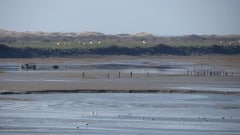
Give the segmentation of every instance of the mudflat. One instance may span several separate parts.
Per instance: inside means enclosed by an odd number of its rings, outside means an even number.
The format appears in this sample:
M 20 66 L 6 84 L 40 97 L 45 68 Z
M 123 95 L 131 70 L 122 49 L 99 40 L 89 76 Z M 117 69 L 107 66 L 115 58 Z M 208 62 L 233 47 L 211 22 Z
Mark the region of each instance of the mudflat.
M 0 115 L 0 134 L 7 134 L 23 135 L 28 134 L 68 134 L 72 135 L 79 134 L 99 134 L 103 135 L 120 134 L 127 135 L 131 134 L 135 135 L 142 134 L 174 134 L 172 135 L 185 134 L 189 135 L 193 134 L 202 135 L 215 134 L 220 135 L 231 134 L 236 135 L 240 133 L 239 127 L 240 119 L 239 115 L 240 111 L 240 101 L 239 96 L 231 95 L 197 94 L 176 94 L 160 93 L 162 94 L 136 93 L 132 94 L 126 93 L 65 93 L 63 94 L 24 94 L 0 95 Z
M 15 92 L 59 90 L 65 91 L 66 90 L 79 90 L 77 91 L 86 90 L 90 91 L 93 90 L 111 90 L 115 91 L 120 90 L 146 90 L 184 90 L 219 91 L 240 91 L 240 56 L 144 56 L 140 57 L 122 56 L 106 56 L 102 57 L 93 57 L 71 58 L 45 58 L 23 59 L 0 59 L 0 92 Z M 32 63 L 36 64 L 37 70 L 23 70 L 20 68 L 23 63 Z M 221 75 L 209 75 L 197 74 L 198 70 L 199 72 L 221 72 Z M 52 69 L 52 65 L 58 65 L 60 69 L 56 70 Z
M 181 134 L 199 134 L 203 135 L 214 134 L 239 134 L 240 112 L 239 100 L 240 88 L 240 56 L 193 56 L 189 57 L 167 56 L 146 56 L 140 57 L 118 56 L 108 57 L 67 58 L 11 59 L 0 59 L 0 133 L 21 135 L 30 134 L 101 134 L 105 135 L 112 134 L 121 134 L 125 135 L 132 134 L 172 134 L 176 135 Z M 29 64 L 36 65 L 36 69 L 22 69 L 21 64 Z M 58 65 L 58 69 L 53 68 L 54 65 Z

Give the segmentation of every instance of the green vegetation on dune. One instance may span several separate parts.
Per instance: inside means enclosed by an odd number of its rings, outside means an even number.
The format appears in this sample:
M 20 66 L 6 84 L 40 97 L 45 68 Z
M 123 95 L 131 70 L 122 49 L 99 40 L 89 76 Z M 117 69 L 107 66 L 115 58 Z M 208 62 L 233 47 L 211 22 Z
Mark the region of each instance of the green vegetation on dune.
M 55 49 L 53 48 L 62 49 L 66 49 L 77 48 L 82 49 L 99 48 L 104 48 L 115 45 L 115 46 L 126 47 L 130 48 L 141 47 L 145 48 L 148 47 L 154 46 L 158 45 L 156 43 L 152 43 L 144 44 L 137 42 L 100 42 L 102 43 L 94 42 L 90 43 L 74 42 L 27 42 L 25 43 L 18 44 L 14 43 L 10 43 L 12 44 L 7 43 L 6 45 L 10 47 L 19 48 L 24 48 L 28 47 L 33 48 L 50 48 Z
M 222 44 L 214 42 L 207 42 L 189 41 L 185 42 L 181 41 L 171 41 L 153 42 L 149 42 L 145 44 L 144 44 L 140 42 L 132 41 L 134 42 L 116 42 L 112 41 L 108 42 L 100 42 L 102 43 L 94 42 L 90 43 L 82 42 L 76 42 L 72 41 L 74 42 L 32 42 L 18 43 L 14 43 L 8 44 L 10 43 L 5 43 L 7 46 L 17 48 L 28 48 L 26 47 L 34 48 L 38 48 L 65 49 L 77 48 L 81 49 L 100 48 L 104 48 L 115 45 L 116 46 L 131 48 L 141 47 L 144 48 L 155 46 L 160 45 L 158 44 L 163 44 L 174 47 L 183 46 L 208 46 L 216 44 L 226 46 L 230 45 L 228 44 Z
M 162 42 L 160 43 L 164 44 L 176 47 L 181 46 L 208 46 L 213 45 L 218 43 L 215 42 L 206 42 L 192 41 L 184 41 L 186 42 L 180 41 L 170 41 L 168 42 Z

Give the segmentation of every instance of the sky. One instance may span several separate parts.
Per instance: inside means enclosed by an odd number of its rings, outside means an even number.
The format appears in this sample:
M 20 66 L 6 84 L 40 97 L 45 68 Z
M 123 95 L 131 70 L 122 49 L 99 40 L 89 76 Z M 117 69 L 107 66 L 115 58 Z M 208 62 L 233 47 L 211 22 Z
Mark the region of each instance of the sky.
M 152 34 L 161 36 L 165 35 L 188 35 L 192 34 L 203 35 L 210 35 L 214 34 L 219 35 L 240 34 L 240 0 L 0 0 L 0 29 L 3 29 L 17 31 L 33 31 L 56 32 L 74 32 L 93 31 L 108 34 L 118 34 L 122 33 L 131 34 L 142 32 L 152 33 Z

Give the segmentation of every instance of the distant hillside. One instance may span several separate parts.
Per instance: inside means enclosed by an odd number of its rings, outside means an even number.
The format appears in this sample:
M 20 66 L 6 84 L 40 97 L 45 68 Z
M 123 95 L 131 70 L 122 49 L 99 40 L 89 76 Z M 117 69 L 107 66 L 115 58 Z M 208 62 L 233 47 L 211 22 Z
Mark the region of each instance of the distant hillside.
M 81 48 L 92 48 L 101 46 L 108 47 L 113 45 L 125 47 L 146 47 L 155 46 L 159 44 L 165 44 L 171 46 L 207 46 L 216 44 L 226 46 L 230 45 L 231 46 L 240 46 L 240 35 L 228 35 L 224 36 L 212 35 L 197 35 L 175 36 L 156 36 L 149 33 L 144 32 L 135 34 L 125 34 L 107 35 L 102 33 L 96 32 L 67 33 L 61 32 L 17 32 L 0 29 L 0 43 L 14 47 L 28 46 L 29 47 L 37 47 L 33 45 L 35 45 L 39 48 L 42 44 L 42 48 L 49 47 L 53 44 L 52 48 L 58 48 L 58 46 L 65 47 L 60 45 L 73 45 L 66 48 L 78 47 Z
M 77 57 L 81 56 L 104 55 L 217 55 L 240 55 L 240 35 L 228 35 L 224 36 L 210 35 L 197 35 L 175 36 L 156 36 L 149 33 L 143 32 L 135 34 L 125 34 L 107 35 L 102 33 L 96 32 L 69 33 L 57 32 L 17 32 L 4 30 L 0 29 L 0 58 L 22 58 L 45 57 Z

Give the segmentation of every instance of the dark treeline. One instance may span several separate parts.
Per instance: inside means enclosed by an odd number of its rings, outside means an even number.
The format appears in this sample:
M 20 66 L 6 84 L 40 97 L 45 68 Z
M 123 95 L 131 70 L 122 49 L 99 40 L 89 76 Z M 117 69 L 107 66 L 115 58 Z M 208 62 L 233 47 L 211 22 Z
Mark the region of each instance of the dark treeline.
M 30 47 L 22 48 L 12 48 L 2 44 L 0 46 L 0 57 L 3 58 L 24 58 L 45 57 L 73 57 L 82 56 L 103 55 L 130 55 L 134 56 L 145 55 L 177 55 L 181 56 L 202 55 L 239 55 L 240 53 L 240 46 L 222 46 L 218 45 L 206 46 L 192 46 L 184 47 L 182 46 L 178 47 L 174 47 L 161 44 L 157 46 L 145 48 L 138 47 L 134 48 L 121 47 L 117 46 L 111 46 L 106 48 L 102 48 L 80 49 L 75 48 L 69 49 L 62 49 L 40 48 L 28 48 Z

